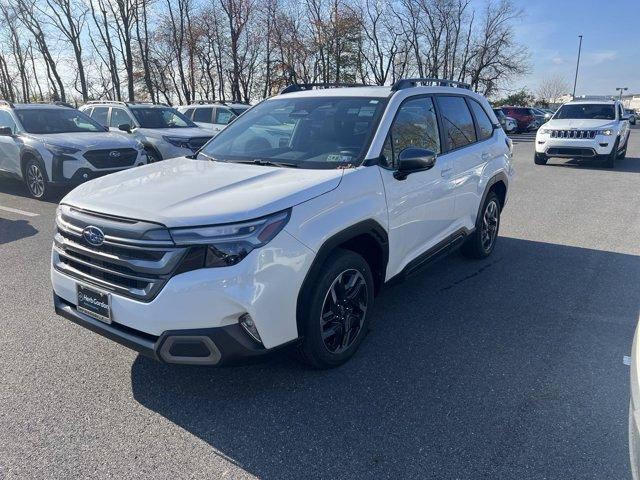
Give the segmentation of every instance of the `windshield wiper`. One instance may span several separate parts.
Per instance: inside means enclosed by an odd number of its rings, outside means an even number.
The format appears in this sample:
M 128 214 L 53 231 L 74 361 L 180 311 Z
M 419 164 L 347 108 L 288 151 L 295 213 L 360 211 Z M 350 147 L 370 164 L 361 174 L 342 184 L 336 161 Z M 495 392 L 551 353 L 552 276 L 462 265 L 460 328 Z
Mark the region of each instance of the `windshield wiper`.
M 297 164 L 282 162 L 260 159 L 256 159 L 252 160 L 231 160 L 228 162 L 232 163 L 253 164 L 263 166 L 271 166 L 287 168 L 298 168 Z

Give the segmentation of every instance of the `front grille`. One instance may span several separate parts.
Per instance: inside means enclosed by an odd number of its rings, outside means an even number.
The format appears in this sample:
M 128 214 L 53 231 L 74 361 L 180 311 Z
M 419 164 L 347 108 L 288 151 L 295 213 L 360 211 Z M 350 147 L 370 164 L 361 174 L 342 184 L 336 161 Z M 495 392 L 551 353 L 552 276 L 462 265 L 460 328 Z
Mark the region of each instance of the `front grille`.
M 551 155 L 569 157 L 592 157 L 596 155 L 594 150 L 590 148 L 568 147 L 552 147 L 547 150 L 547 155 Z
M 63 205 L 60 214 L 56 220 L 57 230 L 54 239 L 54 268 L 81 281 L 124 296 L 147 302 L 152 300 L 160 291 L 177 270 L 188 249 L 174 246 L 167 231 L 159 225 L 95 215 Z M 88 243 L 82 233 L 87 225 L 96 226 L 104 232 L 104 243 L 97 247 Z M 166 238 L 157 239 L 163 232 L 166 232 Z
M 133 166 L 137 158 L 138 154 L 137 150 L 130 148 L 123 148 L 121 149 L 107 149 L 93 150 L 89 151 L 84 154 L 85 159 L 95 167 L 99 169 L 114 168 L 121 168 Z
M 551 138 L 576 139 L 591 139 L 595 138 L 597 131 L 595 130 L 551 130 L 550 134 Z
M 195 151 L 199 149 L 209 141 L 212 137 L 208 136 L 210 137 L 197 137 L 189 139 L 188 144 L 191 149 Z

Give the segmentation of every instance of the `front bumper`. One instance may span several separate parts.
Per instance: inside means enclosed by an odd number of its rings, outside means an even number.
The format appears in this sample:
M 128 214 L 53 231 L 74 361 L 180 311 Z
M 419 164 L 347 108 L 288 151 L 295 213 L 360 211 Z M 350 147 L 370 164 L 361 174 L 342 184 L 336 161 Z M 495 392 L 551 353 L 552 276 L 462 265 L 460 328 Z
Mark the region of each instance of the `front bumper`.
M 149 335 L 115 323 L 107 324 L 79 312 L 74 305 L 54 293 L 55 313 L 79 325 L 157 361 L 166 363 L 214 366 L 243 364 L 270 356 L 280 351 L 294 341 L 268 350 L 249 338 L 239 324 L 203 329 L 169 330 L 158 336 Z
M 89 180 L 134 167 L 143 165 L 147 163 L 147 158 L 145 154 L 139 153 L 132 165 L 115 168 L 97 169 L 81 156 L 55 155 L 51 158 L 51 166 L 50 179 L 52 184 L 62 186 L 76 186 Z
M 600 156 L 609 155 L 611 152 L 615 143 L 615 137 L 611 136 L 598 135 L 593 139 L 570 139 L 552 138 L 548 135 L 537 135 L 535 145 L 535 149 L 536 153 L 544 154 L 550 157 L 559 157 L 572 158 L 579 157 L 590 158 Z
M 296 316 L 298 292 L 314 257 L 313 252 L 284 230 L 266 246 L 252 252 L 237 265 L 221 268 L 203 268 L 176 275 L 168 281 L 153 300 L 145 302 L 111 292 L 111 312 L 113 324 L 108 325 L 81 314 L 76 309 L 78 283 L 92 286 L 91 282 L 75 278 L 51 266 L 51 279 L 56 300 L 56 312 L 71 320 L 151 357 L 158 358 L 165 338 L 177 330 L 180 335 L 199 335 L 210 336 L 210 332 L 238 332 L 245 336 L 247 341 L 265 350 L 270 350 L 296 340 L 298 336 Z M 239 318 L 247 313 L 251 316 L 262 340 L 262 346 L 255 342 L 241 329 Z M 52 252 L 52 266 L 59 262 L 55 248 Z M 227 353 L 221 349 L 222 361 L 226 362 Z M 248 350 L 244 356 L 256 356 L 255 352 Z M 216 345 L 220 334 L 216 333 L 212 339 Z

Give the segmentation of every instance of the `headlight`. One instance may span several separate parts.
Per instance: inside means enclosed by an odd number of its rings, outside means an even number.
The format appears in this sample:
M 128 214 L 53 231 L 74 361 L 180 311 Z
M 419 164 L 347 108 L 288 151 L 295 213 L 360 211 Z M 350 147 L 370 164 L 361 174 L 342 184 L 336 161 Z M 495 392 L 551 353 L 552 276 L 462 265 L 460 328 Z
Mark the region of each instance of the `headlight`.
M 53 145 L 49 144 L 45 144 L 45 148 L 53 154 L 56 155 L 72 155 L 80 151 L 80 149 L 69 147 Z
M 201 246 L 205 250 L 192 252 L 196 257 L 204 256 L 203 266 L 209 268 L 229 266 L 237 264 L 243 259 L 254 249 L 265 245 L 275 237 L 286 225 L 290 216 L 290 209 L 258 219 L 240 223 L 191 228 L 177 228 L 170 231 L 176 245 L 185 246 Z M 191 261 L 201 262 L 195 258 Z
M 167 142 L 177 147 L 190 149 L 189 142 L 189 138 L 179 137 L 165 136 L 161 137 Z
M 597 133 L 598 135 L 611 136 L 613 133 L 614 132 L 610 129 L 607 129 L 603 130 L 598 130 Z

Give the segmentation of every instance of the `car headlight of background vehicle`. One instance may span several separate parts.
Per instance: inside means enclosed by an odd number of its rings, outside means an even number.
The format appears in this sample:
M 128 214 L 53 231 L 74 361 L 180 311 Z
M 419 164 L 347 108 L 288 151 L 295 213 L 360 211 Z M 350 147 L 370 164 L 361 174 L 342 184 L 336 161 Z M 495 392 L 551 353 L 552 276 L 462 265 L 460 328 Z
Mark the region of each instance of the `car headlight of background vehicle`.
M 166 136 L 161 137 L 167 142 L 173 145 L 181 148 L 185 148 L 189 149 L 190 148 L 189 143 L 189 138 L 180 137 Z
M 47 144 L 45 144 L 45 148 L 50 152 L 55 155 L 72 155 L 80 151 L 80 149 L 71 147 L 62 146 Z
M 182 272 L 204 267 L 209 268 L 223 267 L 237 264 L 256 248 L 262 247 L 270 241 L 284 228 L 290 217 L 290 210 L 286 210 L 261 218 L 245 222 L 192 228 L 177 228 L 170 231 L 175 243 L 181 246 L 193 246 L 183 261 L 180 270 Z
M 610 129 L 605 129 L 601 130 L 598 130 L 597 133 L 598 135 L 611 136 L 613 133 L 614 132 Z

